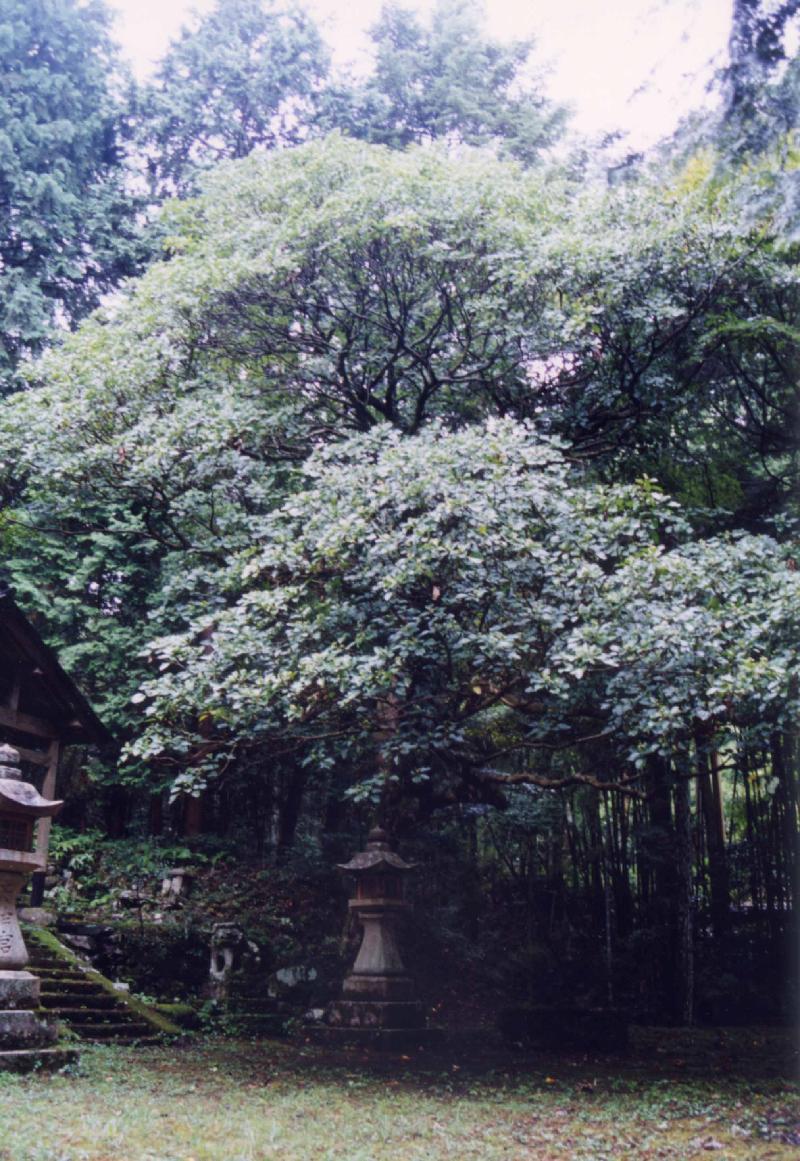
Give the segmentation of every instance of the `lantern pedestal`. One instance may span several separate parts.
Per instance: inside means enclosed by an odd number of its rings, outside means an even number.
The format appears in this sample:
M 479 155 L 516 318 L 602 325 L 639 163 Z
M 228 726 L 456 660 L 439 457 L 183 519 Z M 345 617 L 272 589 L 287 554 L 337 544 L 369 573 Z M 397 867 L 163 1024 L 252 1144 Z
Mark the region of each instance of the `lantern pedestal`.
M 398 1051 L 430 1044 L 441 1036 L 440 1030 L 426 1028 L 425 1008 L 414 996 L 414 984 L 402 961 L 396 929 L 398 918 L 409 907 L 403 897 L 402 880 L 412 867 L 391 850 L 385 833 L 378 828 L 370 832 L 366 849 L 340 868 L 356 878 L 356 895 L 348 904 L 361 923 L 364 932 L 357 957 L 343 984 L 341 998 L 330 1003 L 325 1010 L 323 1026 L 314 1030 L 315 1037 L 330 1044 L 359 1045 L 389 1051 Z
M 0 970 L 0 1070 L 24 1072 L 45 1069 L 57 1069 L 78 1061 L 77 1049 L 57 1045 L 59 1031 L 57 1023 L 46 1017 L 40 1006 L 40 980 L 26 970 Z M 0 940 L 7 929 L 2 917 L 0 921 Z M 0 872 L 0 891 L 3 876 Z
M 28 955 L 17 917 L 17 899 L 28 875 L 42 867 L 38 856 L 31 852 L 33 825 L 38 817 L 52 817 L 62 804 L 43 799 L 32 785 L 22 781 L 18 767 L 19 755 L 12 747 L 4 745 L 0 747 L 0 1069 L 23 1071 L 44 1068 L 58 1068 L 77 1059 L 76 1051 L 55 1046 L 58 1039 L 58 1026 L 44 1016 L 39 1005 L 40 981 L 26 969 Z

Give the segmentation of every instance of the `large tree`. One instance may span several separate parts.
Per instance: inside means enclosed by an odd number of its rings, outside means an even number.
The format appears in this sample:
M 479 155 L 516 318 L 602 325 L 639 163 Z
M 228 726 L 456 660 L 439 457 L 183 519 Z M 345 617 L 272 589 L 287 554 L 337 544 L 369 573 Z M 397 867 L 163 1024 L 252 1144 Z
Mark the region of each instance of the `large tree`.
M 136 267 L 135 203 L 124 190 L 124 121 L 119 94 L 118 59 L 108 35 L 109 13 L 101 0 L 83 4 L 73 0 L 0 0 L 0 71 L 4 79 L 0 95 L 0 390 L 12 388 L 19 364 L 41 349 L 51 337 L 53 325 L 73 324 L 96 305 L 101 294 Z
M 734 762 L 748 802 L 747 834 L 759 827 L 757 867 L 775 920 L 791 890 L 797 804 L 784 728 L 797 708 L 797 574 L 791 544 L 766 533 L 787 497 L 796 453 L 782 428 L 796 408 L 797 299 L 791 247 L 755 214 L 736 182 L 693 170 L 621 188 L 579 189 L 558 173 L 430 146 L 396 151 L 336 137 L 231 163 L 206 179 L 203 197 L 177 203 L 165 214 L 172 252 L 41 362 L 38 388 L 19 393 L 0 413 L 3 557 L 24 601 L 130 747 L 124 782 L 146 788 L 244 785 L 288 845 L 303 802 L 339 799 L 344 786 L 398 814 L 516 793 L 581 795 L 586 853 L 572 849 L 585 881 L 608 882 L 613 855 L 615 906 L 631 917 L 635 860 L 638 934 L 650 939 L 663 993 L 689 1013 L 692 898 L 690 779 L 695 781 L 707 848 L 714 931 L 726 931 L 730 879 L 720 805 L 724 764 Z M 551 842 L 564 895 L 563 852 L 576 836 L 562 809 Z M 753 795 L 762 798 L 762 823 L 751 813 Z
M 184 193 L 195 188 L 198 172 L 221 160 L 241 158 L 257 148 L 267 149 L 299 141 L 306 131 L 310 102 L 327 71 L 327 55 L 318 32 L 307 13 L 297 7 L 280 5 L 270 0 L 218 0 L 212 9 L 189 24 L 171 45 L 142 96 L 141 118 L 143 144 L 147 152 L 152 182 L 157 194 Z
M 357 138 L 398 148 L 435 140 L 497 146 L 502 152 L 530 163 L 556 138 L 566 114 L 543 96 L 541 83 L 531 76 L 532 41 L 519 41 L 505 45 L 486 36 L 481 5 L 475 0 L 437 0 L 427 27 L 415 13 L 395 3 L 386 4 L 370 34 L 375 48 L 375 68 L 366 81 L 331 84 L 322 95 L 320 121 L 326 127 L 337 128 Z
M 140 677 L 130 658 L 160 632 L 178 631 L 231 601 L 219 569 L 258 538 L 261 521 L 297 483 L 296 470 L 314 448 L 387 424 L 410 437 L 435 419 L 454 429 L 498 415 L 535 420 L 546 434 L 560 434 L 572 456 L 625 483 L 657 469 L 711 527 L 737 521 L 745 486 L 789 487 L 792 451 L 780 444 L 780 414 L 792 415 L 791 383 L 780 371 L 794 351 L 795 293 L 785 256 L 723 196 L 677 189 L 579 193 L 554 174 L 539 174 L 479 153 L 457 159 L 425 147 L 402 153 L 336 138 L 231 164 L 209 180 L 206 195 L 171 209 L 171 260 L 156 265 L 107 312 L 92 319 L 41 367 L 42 386 L 5 411 L 0 427 L 6 510 L 6 559 L 29 598 L 85 667 L 96 694 L 121 721 L 131 722 L 130 697 Z
M 503 381 L 510 393 L 525 380 L 519 366 L 520 323 L 537 293 L 527 278 L 516 293 L 513 270 L 521 274 L 522 225 L 505 207 L 542 222 L 551 214 L 537 178 L 523 191 L 515 169 L 481 157 L 459 163 L 420 150 L 408 155 L 335 139 L 232 164 L 211 180 L 204 199 L 175 203 L 169 214 L 172 257 L 153 267 L 106 311 L 96 315 L 39 369 L 43 385 L 0 415 L 6 504 L 5 559 L 30 607 L 39 609 L 110 719 L 130 728 L 132 695 L 145 663 L 132 661 L 154 633 L 182 626 L 202 609 L 226 602 L 217 582 L 225 560 L 252 540 L 254 525 L 291 485 L 293 468 L 316 444 L 387 421 L 411 433 L 433 415 L 467 418 L 493 408 L 492 386 Z

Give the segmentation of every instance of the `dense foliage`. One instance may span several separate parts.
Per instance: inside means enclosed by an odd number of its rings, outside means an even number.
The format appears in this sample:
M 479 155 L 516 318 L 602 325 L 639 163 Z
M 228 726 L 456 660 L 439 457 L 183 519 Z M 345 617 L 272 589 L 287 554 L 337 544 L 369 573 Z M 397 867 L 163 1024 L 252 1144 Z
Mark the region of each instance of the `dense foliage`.
M 213 9 L 181 32 L 159 64 L 155 77 L 142 92 L 138 119 L 153 186 L 161 194 L 184 193 L 194 187 L 197 171 L 220 161 L 244 157 L 254 149 L 296 143 L 306 130 L 310 100 L 327 70 L 327 58 L 319 33 L 305 12 L 257 0 L 219 0 Z
M 54 324 L 73 323 L 96 305 L 103 290 L 134 269 L 136 256 L 135 201 L 124 191 L 122 147 L 124 128 L 123 105 L 113 80 L 117 60 L 108 33 L 108 13 L 101 3 L 79 4 L 74 0 L 2 0 L 0 7 L 0 68 L 3 78 L 0 111 L 0 390 L 7 391 L 16 384 L 15 373 L 20 364 L 48 344 Z
M 303 489 L 252 527 L 252 541 L 218 578 L 227 605 L 152 647 L 163 676 L 144 686 L 152 723 L 133 749 L 154 760 L 167 753 L 191 767 L 178 781 L 190 785 L 242 745 L 293 751 L 317 773 L 345 761 L 367 776 L 362 788 L 380 798 L 386 786 L 437 803 L 464 794 L 464 780 L 480 801 L 482 779 L 538 782 L 546 786 L 630 782 L 647 755 L 687 746 L 696 727 L 789 722 L 797 710 L 798 661 L 790 645 L 798 630 L 800 583 L 788 557 L 768 537 L 713 540 L 664 550 L 683 535 L 673 504 L 646 480 L 635 486 L 594 486 L 570 467 L 558 445 L 506 420 L 449 434 L 433 425 L 411 440 L 383 428 L 311 457 L 304 467 Z M 612 743 L 617 762 L 602 778 L 564 762 L 562 778 L 537 774 L 536 750 L 577 751 L 600 736 Z
M 566 112 L 547 100 L 531 75 L 532 43 L 525 40 L 506 45 L 488 38 L 483 28 L 482 8 L 475 0 L 436 0 L 427 28 L 414 12 L 394 3 L 385 4 L 370 37 L 375 47 L 375 70 L 363 81 L 333 81 L 321 95 L 319 123 L 327 129 L 337 128 L 356 138 L 397 148 L 437 140 L 476 145 L 496 144 L 502 152 L 532 164 L 562 131 Z
M 34 535 L 39 526 L 72 590 L 67 637 L 77 650 L 116 632 L 130 618 L 143 649 L 157 624 L 177 627 L 228 601 L 217 571 L 261 535 L 261 520 L 298 481 L 293 470 L 316 444 L 386 423 L 409 436 L 421 433 L 432 417 L 455 427 L 497 414 L 535 420 L 542 434 L 558 435 L 582 460 L 629 480 L 663 465 L 705 522 L 725 526 L 743 509 L 754 518 L 776 511 L 791 485 L 793 458 L 787 427 L 796 399 L 782 368 L 793 358 L 795 287 L 788 255 L 742 218 L 729 194 L 659 192 L 652 186 L 598 196 L 478 155 L 456 160 L 432 151 L 393 153 L 335 138 L 269 159 L 251 159 L 213 178 L 203 199 L 175 208 L 170 219 L 172 259 L 155 266 L 127 298 L 89 323 L 42 367 L 45 386 L 22 396 L 5 412 L 3 444 L 9 493 L 37 497 L 18 509 Z M 687 422 L 691 411 L 707 418 L 703 438 Z M 36 581 L 47 604 L 51 582 L 41 570 Z M 16 447 L 21 424 L 33 437 L 28 447 Z M 120 697 L 108 677 L 100 697 Z M 74 616 L 97 629 L 75 632 Z

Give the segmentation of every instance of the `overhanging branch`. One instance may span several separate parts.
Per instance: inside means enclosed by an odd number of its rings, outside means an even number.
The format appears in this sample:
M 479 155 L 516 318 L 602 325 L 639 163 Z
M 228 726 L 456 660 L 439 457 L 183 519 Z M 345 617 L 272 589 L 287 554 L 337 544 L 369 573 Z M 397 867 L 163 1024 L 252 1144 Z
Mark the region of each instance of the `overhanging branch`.
M 578 773 L 555 779 L 544 777 L 529 771 L 510 774 L 488 768 L 483 768 L 476 771 L 476 776 L 482 780 L 502 785 L 532 785 L 546 789 L 559 790 L 578 785 L 587 785 L 599 790 L 611 791 L 639 799 L 646 799 L 646 793 L 634 785 L 643 776 L 640 771 L 617 780 L 608 782 L 588 773 Z

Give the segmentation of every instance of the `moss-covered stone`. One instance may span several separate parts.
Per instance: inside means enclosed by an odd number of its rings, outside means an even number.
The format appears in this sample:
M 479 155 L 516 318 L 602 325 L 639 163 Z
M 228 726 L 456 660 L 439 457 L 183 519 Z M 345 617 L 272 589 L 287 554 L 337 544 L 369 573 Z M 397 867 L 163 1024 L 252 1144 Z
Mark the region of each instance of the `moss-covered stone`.
M 181 1034 L 181 1028 L 165 1016 L 142 1002 L 115 987 L 112 982 L 99 972 L 89 967 L 59 941 L 49 930 L 33 929 L 25 933 L 30 945 L 35 945 L 51 954 L 67 967 L 79 969 L 87 982 L 91 982 L 124 1006 L 142 1022 L 149 1026 L 157 1034 L 176 1036 Z
M 188 1030 L 198 1029 L 202 1022 L 198 1013 L 190 1004 L 174 1002 L 176 1003 L 159 1003 L 154 1005 L 152 1010 L 161 1015 L 169 1021 L 174 1024 Z

